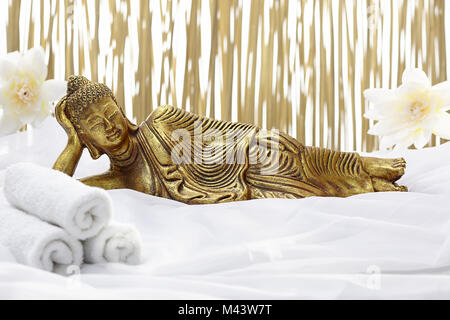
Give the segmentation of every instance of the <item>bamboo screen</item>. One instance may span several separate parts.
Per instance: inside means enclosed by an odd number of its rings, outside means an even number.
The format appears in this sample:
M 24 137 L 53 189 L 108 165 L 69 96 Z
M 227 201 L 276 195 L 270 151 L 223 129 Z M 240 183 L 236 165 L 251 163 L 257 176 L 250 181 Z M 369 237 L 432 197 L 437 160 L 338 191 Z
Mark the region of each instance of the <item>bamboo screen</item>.
M 139 123 L 158 105 L 169 104 L 213 118 L 252 123 L 267 129 L 276 128 L 290 134 L 306 144 L 342 150 L 372 151 L 378 147 L 377 138 L 366 134 L 370 124 L 363 116 L 367 106 L 362 93 L 368 87 L 397 87 L 405 67 L 419 67 L 426 71 L 434 83 L 448 79 L 446 42 L 450 41 L 445 22 L 450 19 L 450 4 L 443 0 L 340 0 L 282 0 L 278 1 L 248 0 L 173 0 L 129 1 L 119 0 L 10 0 L 0 2 L 0 54 L 41 45 L 46 51 L 49 60 L 49 77 L 62 79 L 71 74 L 82 74 L 93 80 L 106 83 L 113 89 L 119 102 L 125 106 L 128 116 Z M 434 139 L 432 144 L 440 144 L 439 139 Z

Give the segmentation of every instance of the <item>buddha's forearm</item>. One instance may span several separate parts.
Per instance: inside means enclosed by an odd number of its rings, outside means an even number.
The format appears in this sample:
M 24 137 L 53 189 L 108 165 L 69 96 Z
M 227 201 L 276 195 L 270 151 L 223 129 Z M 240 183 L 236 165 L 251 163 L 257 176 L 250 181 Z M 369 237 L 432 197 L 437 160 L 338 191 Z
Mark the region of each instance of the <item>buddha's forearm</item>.
M 53 167 L 54 170 L 60 171 L 70 176 L 73 176 L 83 151 L 82 147 L 79 143 L 69 142 L 64 150 L 58 158 Z

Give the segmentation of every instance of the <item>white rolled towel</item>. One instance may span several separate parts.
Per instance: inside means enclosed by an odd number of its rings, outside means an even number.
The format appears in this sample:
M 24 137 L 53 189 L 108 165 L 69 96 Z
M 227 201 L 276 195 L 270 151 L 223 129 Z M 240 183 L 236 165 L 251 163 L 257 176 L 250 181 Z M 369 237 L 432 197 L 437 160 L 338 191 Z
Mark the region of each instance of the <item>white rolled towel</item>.
M 72 266 L 81 266 L 83 255 L 83 250 L 81 242 L 72 237 L 62 229 L 44 222 L 33 216 L 27 214 L 10 206 L 2 205 L 0 208 L 0 244 L 8 249 L 17 261 L 17 262 L 42 269 L 48 271 L 65 274 L 67 267 Z
M 95 263 L 124 263 L 132 265 L 136 265 L 140 263 L 141 259 L 141 254 L 142 242 L 140 234 L 134 227 L 126 224 L 112 223 L 111 225 L 107 226 L 96 236 L 85 241 L 84 244 L 85 262 L 94 264 Z
M 112 205 L 110 197 L 105 190 L 87 186 L 63 173 L 55 170 L 45 168 L 29 163 L 19 163 L 8 168 L 5 173 L 4 192 L 7 199 L 12 205 L 47 222 L 57 225 L 64 229 L 71 235 L 78 239 L 83 240 L 94 236 L 110 221 L 112 214 Z

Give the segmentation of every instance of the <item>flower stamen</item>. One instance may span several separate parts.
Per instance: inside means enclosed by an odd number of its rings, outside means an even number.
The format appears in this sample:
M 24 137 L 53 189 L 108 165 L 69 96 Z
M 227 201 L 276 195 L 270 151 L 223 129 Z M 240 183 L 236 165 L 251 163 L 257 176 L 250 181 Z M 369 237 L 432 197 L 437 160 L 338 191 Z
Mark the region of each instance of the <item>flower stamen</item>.
M 34 95 L 31 89 L 26 85 L 24 85 L 18 90 L 17 95 L 19 99 L 20 100 L 25 104 L 29 104 L 33 99 Z
M 422 101 L 414 101 L 409 107 L 409 112 L 410 120 L 413 121 L 419 121 L 424 120 L 425 117 L 427 113 L 428 108 L 426 104 Z

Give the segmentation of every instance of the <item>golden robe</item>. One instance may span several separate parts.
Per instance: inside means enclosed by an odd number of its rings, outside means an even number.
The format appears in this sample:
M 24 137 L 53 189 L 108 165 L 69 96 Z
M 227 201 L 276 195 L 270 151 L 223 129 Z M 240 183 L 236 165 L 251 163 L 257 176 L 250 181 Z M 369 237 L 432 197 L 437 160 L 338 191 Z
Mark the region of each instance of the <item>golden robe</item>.
M 215 203 L 263 198 L 300 198 L 312 196 L 350 196 L 364 191 L 373 192 L 371 177 L 362 168 L 360 157 L 357 153 L 335 152 L 324 148 L 306 147 L 293 138 L 285 134 L 262 130 L 253 125 L 214 120 L 199 116 L 171 106 L 160 106 L 141 125 L 137 134 L 140 147 L 152 171 L 155 195 L 191 204 Z

